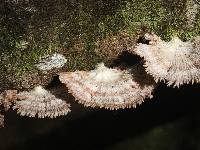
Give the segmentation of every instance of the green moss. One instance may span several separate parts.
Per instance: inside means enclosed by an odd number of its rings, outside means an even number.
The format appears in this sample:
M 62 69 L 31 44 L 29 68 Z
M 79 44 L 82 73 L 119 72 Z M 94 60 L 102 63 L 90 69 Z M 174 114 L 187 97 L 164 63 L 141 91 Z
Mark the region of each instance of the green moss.
M 192 38 L 200 35 L 200 10 L 196 17 L 196 20 L 193 26 L 190 28 L 186 30 L 185 31 L 183 35 L 182 33 L 182 37 L 187 40 L 192 39 Z
M 63 0 L 51 1 L 37 1 L 30 3 L 29 7 L 23 3 L 13 4 L 6 3 L 1 6 L 0 31 L 0 39 L 1 45 L 0 50 L 1 70 L 0 72 L 8 73 L 12 72 L 12 76 L 17 74 L 19 78 L 25 71 L 36 71 L 34 65 L 42 56 L 56 52 L 65 54 L 68 60 L 66 70 L 70 71 L 78 69 L 88 69 L 92 68 L 100 61 L 104 61 L 104 58 L 100 58 L 101 55 L 97 55 L 94 49 L 97 41 L 111 34 L 116 35 L 120 32 L 126 30 L 132 36 L 136 36 L 144 32 L 153 32 L 165 39 L 169 40 L 173 35 L 177 35 L 183 39 L 187 40 L 199 34 L 200 30 L 200 14 L 197 15 L 197 20 L 192 28 L 187 28 L 185 24 L 185 11 L 186 0 L 179 0 L 175 1 L 169 0 L 156 0 L 152 1 L 148 0 L 126 0 L 122 1 L 118 0 L 102 1 L 89 1 L 82 0 L 75 2 L 67 2 Z M 77 49 L 74 47 L 79 41 L 83 41 L 83 48 Z
M 131 2 L 127 2 L 126 8 L 122 10 L 122 12 L 123 16 L 128 28 L 134 32 L 138 29 L 145 28 L 146 31 L 153 32 L 162 37 L 163 39 L 168 40 L 173 36 L 183 34 L 185 31 L 185 13 L 183 10 L 185 9 L 185 5 L 186 1 L 184 0 L 172 1 L 168 0 L 168 1 L 157 0 L 153 1 L 145 0 L 146 1 L 140 0 L 136 1 L 132 0 Z

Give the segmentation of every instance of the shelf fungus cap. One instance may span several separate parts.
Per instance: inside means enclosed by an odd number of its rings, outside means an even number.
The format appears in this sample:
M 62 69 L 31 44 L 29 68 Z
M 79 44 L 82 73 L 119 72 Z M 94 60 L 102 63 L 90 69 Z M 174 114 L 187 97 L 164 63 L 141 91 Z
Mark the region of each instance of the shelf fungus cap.
M 4 115 L 0 114 L 0 128 L 4 127 Z
M 10 109 L 11 105 L 17 100 L 17 90 L 6 90 L 0 94 L 0 105 L 2 105 L 3 106 L 5 111 L 8 111 L 6 110 Z
M 48 91 L 41 87 L 42 86 L 36 86 L 32 91 L 28 92 L 22 92 L 17 95 L 17 96 L 20 101 L 16 101 L 15 105 L 13 108 L 13 109 L 17 109 L 17 112 L 22 116 L 36 117 L 37 116 L 39 118 L 44 118 L 46 117 L 55 118 L 62 115 L 67 115 L 70 110 L 70 105 L 66 103 L 66 102 L 62 100 L 57 98 Z
M 0 128 L 4 127 L 4 114 L 3 116 L 0 112 Z M 1 92 L 0 97 L 0 107 L 2 105 L 4 100 L 3 95 Z
M 136 107 L 137 104 L 141 104 L 145 98 L 152 98 L 151 92 L 155 89 L 153 84 L 149 85 L 141 84 L 137 81 L 135 81 L 131 73 L 127 70 L 113 69 L 105 67 L 103 63 L 100 63 L 95 70 L 88 71 L 84 71 L 66 72 L 60 73 L 60 81 L 66 85 L 69 91 L 75 98 L 78 102 L 84 104 L 85 106 L 96 107 L 104 108 L 113 110 L 116 109 L 125 108 Z
M 168 85 L 174 85 L 174 87 L 179 87 L 180 85 L 192 83 L 196 82 L 199 83 L 200 81 L 200 38 L 198 37 L 196 38 L 192 41 L 183 42 L 177 37 L 173 37 L 171 41 L 167 42 L 163 41 L 157 36 L 154 34 L 146 34 L 145 37 L 150 41 L 149 45 L 140 43 L 138 45 L 134 50 L 135 53 L 140 56 L 144 58 L 145 62 L 144 66 L 145 66 L 147 72 L 153 76 L 156 81 L 157 82 L 162 80 L 167 82 Z

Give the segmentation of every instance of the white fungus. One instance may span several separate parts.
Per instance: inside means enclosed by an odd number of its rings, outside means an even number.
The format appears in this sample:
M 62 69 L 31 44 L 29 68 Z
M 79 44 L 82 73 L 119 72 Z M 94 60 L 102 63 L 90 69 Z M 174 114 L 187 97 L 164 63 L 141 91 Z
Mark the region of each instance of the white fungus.
M 135 80 L 134 76 L 127 70 L 113 69 L 105 67 L 104 64 L 99 64 L 96 70 L 88 71 L 84 71 L 68 72 L 60 73 L 59 77 L 62 83 L 66 84 L 69 91 L 75 98 L 78 102 L 84 104 L 85 106 L 105 108 L 113 110 L 114 109 L 136 107 L 137 104 L 141 104 L 145 98 L 150 98 L 152 92 L 154 88 L 154 84 L 141 85 L 140 82 Z M 133 75 L 134 73 L 133 69 L 132 71 Z
M 200 80 L 200 38 L 198 37 L 193 40 L 195 41 L 189 41 L 185 42 L 181 41 L 178 37 L 173 37 L 171 41 L 169 42 L 162 41 L 159 37 L 153 34 L 152 35 L 148 34 L 145 34 L 146 38 L 151 41 L 149 45 L 140 43 L 134 50 L 135 53 L 144 58 L 145 62 L 146 71 L 152 75 L 156 81 L 162 80 L 166 80 L 168 83 L 168 85 L 173 85 L 178 87 L 183 84 L 187 84 L 191 82 L 193 83 L 195 82 L 199 82 Z
M 53 54 L 53 55 L 40 60 L 38 64 L 34 65 L 40 70 L 44 70 L 42 71 L 48 70 L 46 71 L 56 68 L 62 68 L 65 64 L 67 61 L 67 60 L 62 54 L 58 54 L 57 53 Z
M 71 106 L 62 100 L 57 98 L 49 92 L 41 87 L 42 86 L 36 86 L 32 91 L 28 92 L 22 92 L 17 95 L 18 99 L 22 100 L 21 101 L 17 101 L 14 106 L 13 109 L 17 109 L 17 112 L 22 116 L 36 117 L 37 116 L 39 118 L 43 118 L 47 117 L 54 118 L 58 116 L 65 115 L 67 115 L 70 111 L 69 107 Z

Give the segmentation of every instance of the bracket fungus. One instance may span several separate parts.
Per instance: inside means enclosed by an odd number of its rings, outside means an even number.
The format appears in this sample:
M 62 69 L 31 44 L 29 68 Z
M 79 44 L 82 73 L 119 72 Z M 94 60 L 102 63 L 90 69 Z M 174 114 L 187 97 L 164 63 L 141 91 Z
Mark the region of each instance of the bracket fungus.
M 4 127 L 4 115 L 0 114 L 0 128 L 3 127 Z
M 2 106 L 0 110 L 0 111 L 4 110 L 2 111 L 7 111 L 11 108 L 10 107 L 15 100 L 17 99 L 16 94 L 17 96 L 17 90 L 6 90 L 0 94 L 0 106 Z M 1 114 L 0 112 L 0 128 L 3 127 L 4 127 L 4 114 Z
M 140 56 L 144 58 L 145 62 L 146 71 L 153 76 L 157 83 L 160 79 L 161 80 L 167 81 L 169 86 L 174 84 L 174 87 L 178 87 L 183 84 L 187 84 L 191 82 L 193 83 L 196 82 L 200 82 L 200 38 L 198 37 L 195 38 L 194 41 L 189 41 L 185 42 L 181 41 L 178 37 L 175 37 L 169 42 L 162 41 L 159 37 L 153 34 L 151 35 L 146 33 L 145 38 L 149 40 L 151 40 L 150 41 L 149 45 L 140 43 L 138 45 L 134 50 L 135 53 Z
M 0 128 L 3 127 L 4 127 L 4 115 L 0 114 Z M 3 99 L 3 97 L 1 93 L 0 95 L 0 105 L 2 105 Z
M 96 107 L 104 108 L 114 110 L 114 109 L 125 108 L 136 107 L 137 104 L 141 104 L 145 98 L 151 98 L 151 93 L 154 88 L 154 84 L 148 85 L 141 85 L 140 82 L 136 81 L 133 77 L 130 72 L 126 70 L 114 69 L 109 68 L 105 67 L 103 63 L 102 63 L 97 66 L 96 70 L 86 71 L 64 72 L 59 74 L 60 81 L 66 85 L 69 91 L 75 98 L 78 102 L 84 104 L 85 106 Z
M 15 102 L 17 99 L 17 90 L 6 90 L 3 94 L 3 98 L 2 105 L 3 105 L 5 110 L 8 111 L 6 110 L 10 109 L 11 106 L 13 102 Z
M 43 118 L 47 117 L 54 118 L 58 116 L 65 115 L 67 115 L 70 111 L 69 107 L 71 106 L 62 100 L 57 98 L 49 92 L 40 86 L 36 86 L 32 91 L 28 92 L 22 92 L 17 95 L 18 99 L 22 101 L 16 101 L 15 106 L 13 106 L 13 109 L 17 109 L 17 112 L 22 116 L 36 117 L 37 116 L 39 118 Z

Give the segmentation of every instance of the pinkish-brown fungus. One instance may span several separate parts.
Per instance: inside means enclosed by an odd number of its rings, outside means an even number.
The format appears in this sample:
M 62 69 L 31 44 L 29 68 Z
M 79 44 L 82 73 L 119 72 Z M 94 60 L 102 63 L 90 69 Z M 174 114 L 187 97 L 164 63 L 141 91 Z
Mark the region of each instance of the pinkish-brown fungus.
M 4 115 L 0 114 L 0 128 L 3 127 L 4 127 Z
M 153 84 L 144 85 L 146 84 L 141 85 L 140 82 L 136 81 L 129 71 L 127 71 L 116 69 L 107 68 L 103 64 L 99 64 L 96 70 L 88 71 L 65 72 L 61 73 L 59 77 L 62 83 L 66 84 L 69 91 L 75 98 L 78 102 L 84 104 L 85 106 L 96 107 L 104 108 L 113 110 L 114 109 L 125 108 L 136 107 L 137 104 L 141 104 L 145 98 L 151 98 L 151 93 L 154 88 Z
M 36 117 L 37 116 L 39 118 L 43 118 L 47 117 L 54 118 L 63 115 L 67 115 L 70 110 L 70 105 L 66 103 L 66 102 L 62 100 L 57 98 L 49 92 L 41 87 L 42 86 L 36 86 L 32 91 L 28 92 L 22 92 L 17 95 L 20 100 L 16 102 L 14 107 L 13 108 L 13 109 L 17 109 L 17 112 L 22 116 Z
M 150 41 L 149 45 L 140 43 L 134 50 L 135 53 L 140 56 L 144 58 L 145 62 L 146 71 L 153 76 L 156 81 L 162 80 L 166 80 L 168 83 L 168 85 L 173 85 L 178 87 L 183 84 L 198 82 L 200 81 L 200 38 L 198 37 L 193 40 L 195 41 L 189 41 L 185 42 L 181 41 L 178 37 L 174 37 L 170 42 L 166 42 L 162 40 L 157 36 L 153 34 L 152 35 L 148 34 L 145 34 L 146 38 Z

